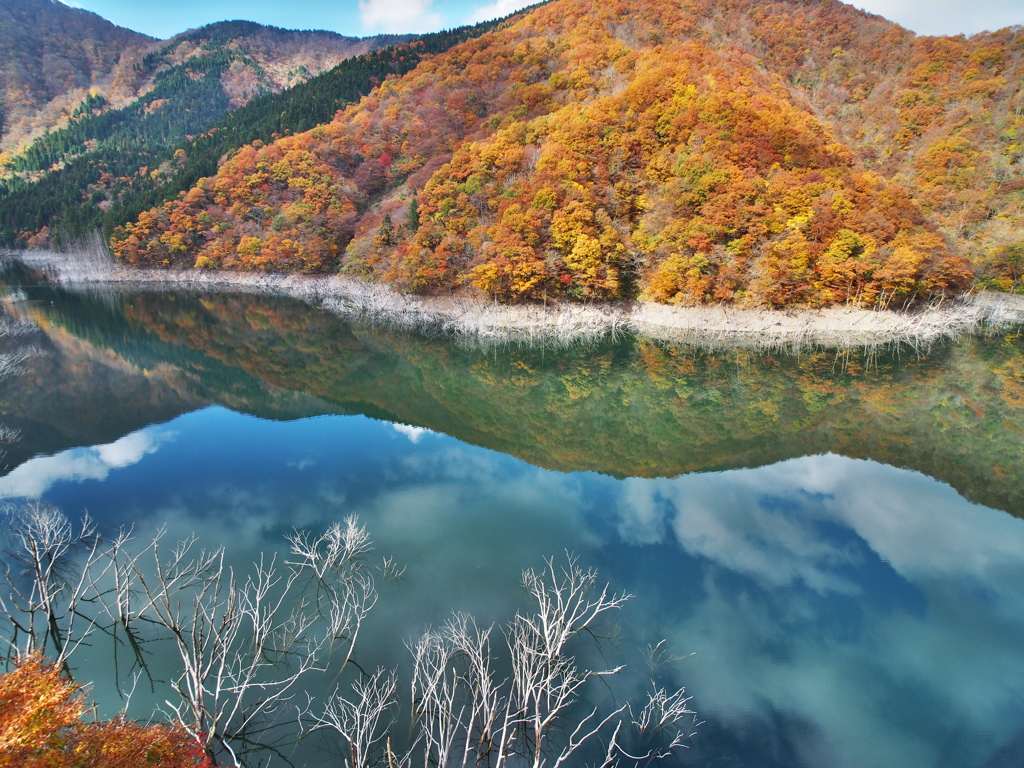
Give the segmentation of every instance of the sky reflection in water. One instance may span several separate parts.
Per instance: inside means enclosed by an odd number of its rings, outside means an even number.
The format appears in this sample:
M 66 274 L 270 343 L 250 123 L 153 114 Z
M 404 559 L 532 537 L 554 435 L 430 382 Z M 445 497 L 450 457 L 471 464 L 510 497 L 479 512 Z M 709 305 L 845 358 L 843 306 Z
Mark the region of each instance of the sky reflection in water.
M 508 619 L 519 605 L 518 574 L 565 550 L 576 552 L 618 588 L 638 595 L 622 613 L 620 646 L 634 648 L 666 638 L 672 654 L 689 657 L 676 664 L 676 676 L 690 689 L 704 724 L 688 757 L 694 765 L 941 766 L 1020 765 L 1024 711 L 1024 521 L 965 501 L 952 489 L 921 474 L 832 455 L 803 457 L 765 467 L 662 479 L 615 479 L 594 473 L 557 473 L 423 429 L 353 416 L 270 422 L 211 407 L 100 446 L 32 459 L 0 480 L 0 496 L 42 496 L 75 516 L 85 509 L 107 526 L 134 523 L 141 537 L 165 525 L 173 538 L 196 532 L 207 542 L 225 542 L 238 563 L 280 546 L 283 534 L 296 526 L 316 529 L 353 512 L 367 523 L 380 552 L 408 566 L 403 584 L 384 593 L 361 644 L 363 665 L 404 661 L 403 641 L 456 610 L 468 610 L 485 622 Z

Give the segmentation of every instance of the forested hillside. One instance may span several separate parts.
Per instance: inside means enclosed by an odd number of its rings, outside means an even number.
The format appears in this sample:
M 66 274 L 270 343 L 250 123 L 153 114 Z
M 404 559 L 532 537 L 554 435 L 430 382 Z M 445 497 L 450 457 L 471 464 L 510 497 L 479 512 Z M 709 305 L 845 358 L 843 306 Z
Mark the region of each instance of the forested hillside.
M 152 38 L 114 25 L 96 14 L 51 0 L 5 0 L 0 6 L 0 159 L 3 152 L 13 150 L 33 133 L 58 124 L 87 94 L 89 89 L 109 82 L 117 68 L 136 52 L 152 43 Z
M 219 160 L 244 144 L 307 130 L 332 118 L 338 110 L 374 90 L 388 75 L 403 74 L 416 66 L 421 59 L 494 27 L 494 22 L 421 36 L 385 35 L 359 40 L 326 33 L 289 32 L 242 21 L 210 25 L 157 46 L 133 65 L 136 79 L 153 83 L 140 98 L 119 109 L 112 109 L 102 96 L 88 97 L 65 129 L 45 135 L 7 163 L 13 173 L 0 182 L 0 246 L 62 244 L 100 228 L 107 233 L 216 172 Z M 329 47 L 316 48 L 321 37 L 332 43 L 343 40 L 352 54 L 366 49 L 316 77 L 301 64 L 282 72 L 282 61 L 306 60 L 312 68 L 315 51 L 323 59 Z M 290 88 L 281 91 L 282 77 L 290 78 Z M 263 48 L 270 52 L 261 58 L 250 53 Z
M 729 40 L 749 40 L 751 49 L 786 77 L 789 88 L 807 100 L 839 139 L 850 146 L 867 168 L 906 187 L 928 219 L 936 224 L 955 250 L 970 258 L 984 286 L 1020 290 L 1024 264 L 1024 133 L 1024 27 L 1018 26 L 971 37 L 918 37 L 876 16 L 854 20 L 846 8 L 835 3 L 799 4 L 774 3 L 753 15 L 754 23 L 737 23 L 736 16 L 725 14 L 715 20 L 713 34 Z M 795 38 L 792 30 L 807 30 L 814 39 Z
M 229 109 L 242 106 L 261 93 L 278 92 L 348 58 L 395 42 L 394 36 L 359 39 L 326 32 L 294 32 L 247 22 L 221 22 L 179 35 L 137 57 L 117 75 L 133 95 L 120 110 L 98 88 L 88 92 L 70 116 L 65 128 L 43 135 L 8 160 L 7 166 L 16 172 L 48 171 L 105 142 L 118 148 L 136 143 L 144 149 L 172 137 L 180 139 L 210 125 Z
M 385 83 L 370 97 L 308 133 L 246 147 L 175 202 L 150 210 L 114 235 L 117 255 L 135 264 L 311 271 L 345 270 L 419 291 L 470 286 L 509 301 L 557 296 L 604 299 L 638 295 L 661 301 L 823 305 L 851 301 L 889 307 L 965 289 L 979 275 L 1008 289 L 1019 284 L 1022 166 L 1021 68 L 1024 34 L 1020 28 L 964 39 L 923 38 L 837 2 L 693 2 L 678 6 L 640 0 L 557 0 Z
M 1017 27 L 967 38 L 925 38 L 839 2 L 696 0 L 677 6 L 642 0 L 556 0 L 502 22 L 431 35 L 351 59 L 311 80 L 290 54 L 308 56 L 323 43 L 243 22 L 214 25 L 153 46 L 117 76 L 151 84 L 142 97 L 118 109 L 100 92 L 86 94 L 64 129 L 46 135 L 8 162 L 8 179 L 0 184 L 0 245 L 65 243 L 96 229 L 112 236 L 114 252 L 135 265 L 322 272 L 347 271 L 414 291 L 475 290 L 507 300 L 644 298 L 675 303 L 727 302 L 773 306 L 854 303 L 894 307 L 963 290 L 974 283 L 1009 291 L 1024 288 L 1024 31 Z
M 99 112 L 119 109 L 150 93 L 172 69 L 196 63 L 202 71 L 211 67 L 204 59 L 226 59 L 227 66 L 218 72 L 227 103 L 234 109 L 262 92 L 277 92 L 306 80 L 348 58 L 413 37 L 409 35 L 380 35 L 369 38 L 348 37 L 333 32 L 287 30 L 244 21 L 222 22 L 187 31 L 162 42 L 113 25 L 97 15 L 53 0 L 13 0 L 0 9 L 0 84 L 6 83 L 6 101 L 15 118 L 0 126 L 0 151 L 5 152 L 6 167 L 20 169 L 37 166 L 42 158 L 49 161 L 45 168 L 82 149 L 81 142 L 90 138 L 80 125 Z M 78 130 L 43 141 L 28 165 L 17 155 L 45 133 L 69 126 Z

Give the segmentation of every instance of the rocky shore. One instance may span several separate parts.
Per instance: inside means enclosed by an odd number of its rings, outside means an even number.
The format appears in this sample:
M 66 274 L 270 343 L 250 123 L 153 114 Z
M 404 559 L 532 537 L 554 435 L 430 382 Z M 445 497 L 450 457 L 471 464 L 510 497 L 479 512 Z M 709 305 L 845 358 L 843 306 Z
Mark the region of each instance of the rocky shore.
M 967 295 L 907 311 L 879 310 L 846 307 L 778 310 L 724 306 L 679 307 L 645 302 L 595 303 L 501 304 L 479 297 L 406 295 L 384 284 L 368 283 L 352 277 L 241 273 L 224 271 L 141 269 L 119 265 L 101 254 L 69 254 L 35 251 L 8 253 L 5 257 L 44 273 L 51 282 L 73 289 L 118 291 L 177 290 L 204 292 L 242 292 L 291 297 L 343 316 L 404 327 L 427 329 L 480 341 L 519 342 L 572 342 L 611 333 L 630 332 L 653 338 L 705 346 L 737 346 L 767 348 L 814 346 L 846 348 L 902 343 L 920 345 L 989 328 L 1024 324 L 1024 297 L 988 292 Z

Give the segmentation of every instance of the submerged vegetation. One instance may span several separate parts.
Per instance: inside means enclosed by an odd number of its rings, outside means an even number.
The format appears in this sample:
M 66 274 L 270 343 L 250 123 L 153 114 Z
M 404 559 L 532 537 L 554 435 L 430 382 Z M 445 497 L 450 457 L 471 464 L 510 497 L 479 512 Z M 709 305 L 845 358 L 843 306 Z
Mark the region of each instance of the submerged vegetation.
M 473 618 L 460 613 L 411 642 L 411 734 L 407 740 L 393 729 L 398 706 L 397 671 L 364 671 L 354 660 L 360 630 L 379 598 L 378 582 L 402 576 L 390 558 L 373 564 L 369 532 L 352 517 L 318 534 L 296 531 L 288 536 L 288 555 L 262 557 L 243 573 L 229 565 L 224 548 L 205 550 L 195 536 L 166 546 L 162 533 L 139 543 L 125 530 L 104 538 L 88 518 L 76 527 L 57 509 L 36 503 L 8 512 L 0 611 L 8 628 L 2 636 L 13 670 L 0 678 L 0 765 L 118 767 L 122 766 L 261 765 L 269 758 L 286 759 L 292 739 L 307 732 L 330 731 L 341 748 L 340 764 L 348 768 L 456 766 L 557 767 L 592 755 L 603 768 L 627 763 L 650 765 L 686 745 L 697 723 L 684 689 L 669 691 L 655 683 L 645 702 L 623 702 L 579 712 L 585 690 L 621 672 L 623 666 L 592 670 L 578 655 L 579 649 L 631 596 L 613 593 L 572 556 L 522 572 L 522 586 L 532 607 L 515 615 L 504 630 L 508 676 L 500 672 L 490 627 L 479 627 Z M 141 726 L 121 715 L 108 723 L 82 721 L 85 708 L 76 685 L 60 672 L 72 669 L 80 648 L 107 641 L 129 660 L 130 670 L 115 669 L 118 687 L 124 674 L 155 681 L 149 665 L 155 652 L 174 658 L 166 706 L 173 725 Z M 297 696 L 317 674 L 337 684 L 325 702 Z

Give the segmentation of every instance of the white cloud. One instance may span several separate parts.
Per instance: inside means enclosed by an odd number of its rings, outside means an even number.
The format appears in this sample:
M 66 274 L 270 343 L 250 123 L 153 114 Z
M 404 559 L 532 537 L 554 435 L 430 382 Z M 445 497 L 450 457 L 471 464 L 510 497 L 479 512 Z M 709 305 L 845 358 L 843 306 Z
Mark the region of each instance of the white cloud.
M 530 5 L 536 4 L 537 0 L 496 0 L 496 2 L 477 8 L 467 19 L 466 23 L 473 24 L 484 21 L 504 17 Z
M 968 502 L 949 487 L 924 475 L 866 461 L 825 454 L 759 468 L 657 480 L 628 480 L 623 490 L 617 529 L 624 540 L 638 545 L 675 540 L 682 549 L 709 561 L 696 609 L 666 633 L 674 647 L 696 652 L 695 663 L 688 667 L 687 685 L 698 694 L 697 711 L 750 733 L 757 727 L 774 733 L 781 723 L 800 732 L 792 739 L 802 764 L 834 766 L 980 764 L 999 743 L 941 734 L 944 722 L 964 725 L 958 732 L 1012 734 L 1018 728 L 1024 660 L 1006 635 L 1024 624 L 1024 598 L 1018 589 L 1024 574 L 1024 521 Z M 874 602 L 877 588 L 859 579 L 871 550 L 924 597 L 928 611 L 893 609 Z M 857 607 L 846 630 L 837 634 L 819 622 L 819 601 L 845 598 Z M 923 690 L 943 717 L 909 717 L 894 728 L 887 713 L 917 707 Z M 738 588 L 730 574 L 741 573 L 762 589 Z
M 391 426 L 398 432 L 406 436 L 414 444 L 418 443 L 425 435 L 435 434 L 433 431 L 426 428 L 398 423 L 392 423 Z
M 105 479 L 111 471 L 136 464 L 146 455 L 156 452 L 161 445 L 173 439 L 176 433 L 162 428 L 149 428 L 125 436 L 110 444 L 69 450 L 50 456 L 34 458 L 15 468 L 10 474 L 0 479 L 0 498 L 38 498 L 57 482 L 79 482 Z
M 696 708 L 701 715 L 748 734 L 764 731 L 794 745 L 802 754 L 793 764 L 835 766 L 896 766 L 981 765 L 1006 737 L 1019 731 L 1024 660 L 1017 644 L 1007 641 L 1007 624 L 973 593 L 955 592 L 953 601 L 926 613 L 873 608 L 867 601 L 857 603 L 865 612 L 860 631 L 847 635 L 818 627 L 814 614 L 794 631 L 779 624 L 779 604 L 795 597 L 788 591 L 774 593 L 780 602 L 765 602 L 763 598 L 728 586 L 717 575 L 706 578 L 701 591 L 706 597 L 689 616 L 665 633 L 673 646 L 697 654 L 686 668 L 687 687 L 697 694 Z M 937 601 L 942 589 L 928 593 L 929 603 Z M 992 741 L 976 738 L 979 733 L 992 734 Z M 929 701 L 930 711 L 914 710 Z M 893 712 L 901 713 L 898 724 L 893 722 Z
M 101 462 L 112 468 L 122 468 L 136 463 L 145 455 L 154 452 L 162 441 L 167 438 L 159 433 L 149 433 L 141 431 L 124 436 L 113 443 L 99 446 L 92 448 Z
M 405 33 L 423 32 L 436 29 L 441 26 L 441 16 L 431 10 L 432 0 L 360 0 L 359 8 L 362 25 L 368 30 L 377 30 L 386 32 Z

